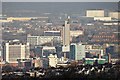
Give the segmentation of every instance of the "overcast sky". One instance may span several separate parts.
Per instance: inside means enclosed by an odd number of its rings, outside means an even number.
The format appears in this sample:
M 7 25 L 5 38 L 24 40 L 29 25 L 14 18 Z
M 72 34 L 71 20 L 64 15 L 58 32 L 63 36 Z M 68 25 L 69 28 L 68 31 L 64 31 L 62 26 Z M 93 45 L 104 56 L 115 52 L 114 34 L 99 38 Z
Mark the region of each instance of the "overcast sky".
M 118 2 L 120 0 L 0 0 L 3 2 Z

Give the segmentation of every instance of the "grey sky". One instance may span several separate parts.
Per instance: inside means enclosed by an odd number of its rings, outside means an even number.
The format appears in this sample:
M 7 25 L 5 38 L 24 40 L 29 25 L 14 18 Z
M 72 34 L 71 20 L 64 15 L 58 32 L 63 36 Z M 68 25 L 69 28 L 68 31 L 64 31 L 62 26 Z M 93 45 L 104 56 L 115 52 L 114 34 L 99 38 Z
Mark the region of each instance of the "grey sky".
M 120 0 L 0 0 L 3 2 L 118 2 Z

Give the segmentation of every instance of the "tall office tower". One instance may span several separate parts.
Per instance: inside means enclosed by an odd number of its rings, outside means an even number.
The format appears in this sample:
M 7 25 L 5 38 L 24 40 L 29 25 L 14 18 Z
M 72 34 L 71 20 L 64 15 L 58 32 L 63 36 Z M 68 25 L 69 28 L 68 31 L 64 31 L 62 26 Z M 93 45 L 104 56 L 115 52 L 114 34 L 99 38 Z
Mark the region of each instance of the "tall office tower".
M 87 10 L 86 13 L 86 17 L 104 17 L 104 10 L 100 9 L 96 9 L 94 10 Z
M 70 17 L 68 17 L 68 18 L 65 22 L 65 26 L 63 28 L 63 32 L 62 36 L 63 42 L 62 52 L 69 52 L 70 50 Z
M 72 43 L 70 46 L 70 57 L 69 58 L 73 60 L 83 60 L 81 59 L 85 58 L 85 45 L 81 44 Z
M 30 53 L 29 55 L 30 51 L 29 53 L 30 50 L 29 47 L 29 43 L 24 44 L 24 43 L 10 42 L 9 43 L 5 43 L 4 48 L 3 46 L 4 50 L 3 53 L 4 51 L 3 55 L 4 53 L 3 57 L 4 55 L 4 60 L 7 62 L 13 64 L 11 63 L 16 64 L 18 59 L 25 59 L 29 58 Z

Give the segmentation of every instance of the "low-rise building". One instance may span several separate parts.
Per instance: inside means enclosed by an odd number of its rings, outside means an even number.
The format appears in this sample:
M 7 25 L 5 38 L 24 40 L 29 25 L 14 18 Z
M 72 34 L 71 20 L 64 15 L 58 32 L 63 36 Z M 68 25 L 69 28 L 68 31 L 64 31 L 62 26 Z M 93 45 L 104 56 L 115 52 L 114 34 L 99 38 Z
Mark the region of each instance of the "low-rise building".
M 120 13 L 120 12 L 109 12 L 109 16 L 112 18 L 119 19 Z
M 85 58 L 85 64 L 89 64 L 92 65 L 96 63 L 98 64 L 102 64 L 106 63 L 106 59 L 93 58 Z
M 99 55 L 102 56 L 104 55 L 104 50 L 103 46 L 99 45 L 85 45 L 85 52 L 95 56 Z
M 47 43 L 54 42 L 55 40 L 61 42 L 61 37 L 59 36 L 28 36 L 27 38 L 27 42 L 31 44 L 29 45 L 33 45 L 33 46 L 37 45 L 41 45 Z
M 44 36 L 61 36 L 61 31 L 44 31 Z
M 48 56 L 49 60 L 49 66 L 52 67 L 57 67 L 58 60 L 56 59 L 58 59 L 57 56 L 58 55 L 53 55 L 51 54 Z
M 70 31 L 70 36 L 72 37 L 76 37 L 84 34 L 84 31 L 80 30 L 76 30 L 74 31 Z
M 28 17 L 8 17 L 7 20 L 14 20 L 23 21 L 27 21 L 32 19 Z
M 111 17 L 94 17 L 95 22 L 96 20 L 99 21 L 111 21 L 112 20 Z

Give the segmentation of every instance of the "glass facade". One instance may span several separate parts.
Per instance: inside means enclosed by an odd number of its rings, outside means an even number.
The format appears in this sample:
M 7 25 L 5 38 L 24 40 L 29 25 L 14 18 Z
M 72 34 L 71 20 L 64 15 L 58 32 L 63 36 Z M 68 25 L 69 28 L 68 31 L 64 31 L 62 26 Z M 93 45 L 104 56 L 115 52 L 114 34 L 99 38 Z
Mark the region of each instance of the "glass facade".
M 71 45 L 70 48 L 70 59 L 75 60 L 75 52 L 76 54 L 75 49 L 75 45 Z
M 70 59 L 75 60 L 83 60 L 81 59 L 85 58 L 85 45 L 75 44 L 74 44 L 70 46 Z

